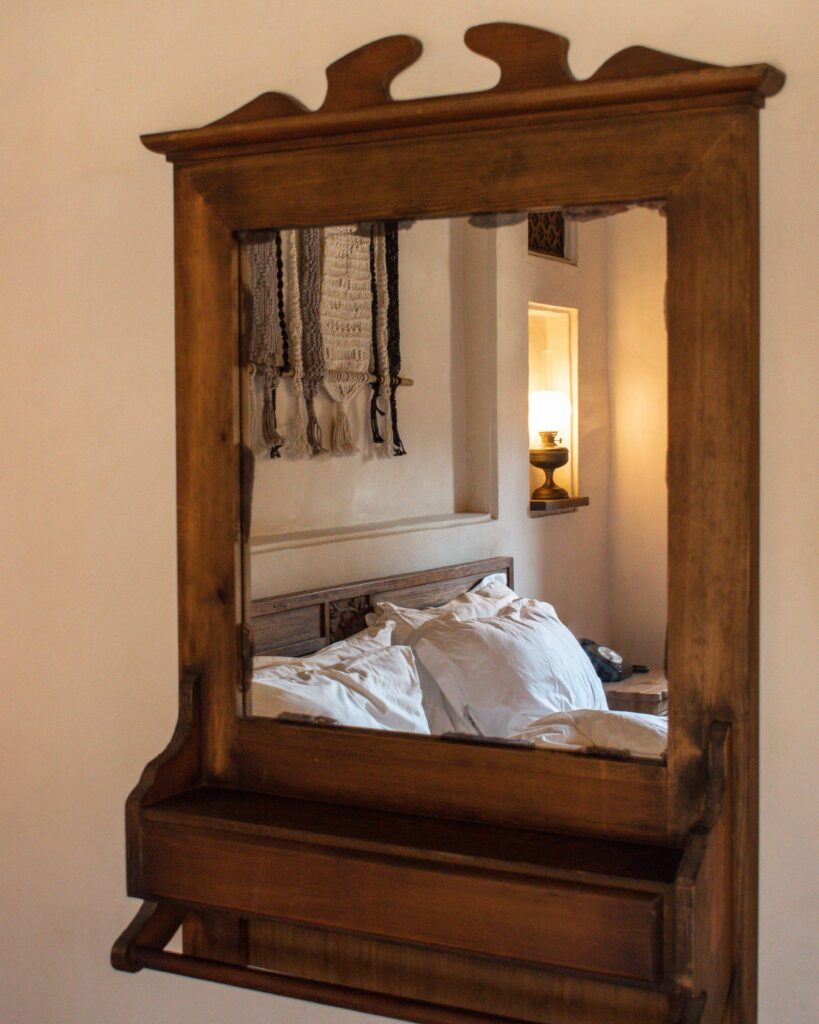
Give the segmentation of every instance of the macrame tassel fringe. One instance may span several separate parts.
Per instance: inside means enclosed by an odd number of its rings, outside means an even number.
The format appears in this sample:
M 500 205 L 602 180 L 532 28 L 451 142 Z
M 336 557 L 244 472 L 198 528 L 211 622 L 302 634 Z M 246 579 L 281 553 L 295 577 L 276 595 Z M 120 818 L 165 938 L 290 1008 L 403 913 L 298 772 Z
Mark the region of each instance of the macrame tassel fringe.
M 255 366 L 251 363 L 248 367 L 247 392 L 247 410 L 248 420 L 246 434 L 248 447 L 257 454 L 259 429 L 258 403 L 256 373 Z
M 309 447 L 313 455 L 319 455 L 327 450 L 323 448 L 322 441 L 322 431 L 315 411 L 314 400 L 311 396 L 306 402 L 308 418 L 307 419 L 307 439 Z
M 331 450 L 336 454 L 349 455 L 360 451 L 353 437 L 347 410 L 347 402 L 343 401 L 337 404 L 332 434 Z
M 384 224 L 384 232 L 387 297 L 387 332 L 388 362 L 390 378 L 389 405 L 388 419 L 390 424 L 391 441 L 389 454 L 402 457 L 406 452 L 398 431 L 397 392 L 401 370 L 398 258 L 398 222 L 391 221 Z
M 270 449 L 270 458 L 280 458 L 280 450 L 285 442 L 285 438 L 278 430 L 276 411 L 276 392 L 273 387 L 266 388 L 262 417 L 262 435 L 266 444 Z
M 384 453 L 389 459 L 396 455 L 394 440 L 394 429 L 392 419 L 389 413 L 390 405 L 392 396 L 389 390 L 389 383 L 382 385 L 382 390 L 386 392 L 389 396 L 387 403 L 387 413 L 384 417 L 383 429 L 384 445 Z
M 380 432 L 378 421 L 378 416 L 384 416 L 384 411 L 378 408 L 379 388 L 378 382 L 372 385 L 372 394 L 370 404 L 370 424 L 372 439 L 375 444 L 383 444 L 384 439 Z
M 375 225 L 371 224 L 369 228 L 369 257 L 371 288 L 371 361 L 377 377 L 372 384 L 372 393 L 370 403 L 370 426 L 373 444 L 383 444 L 384 440 L 379 428 L 378 417 L 385 413 L 377 407 L 380 394 L 378 332 L 378 288 L 376 266 Z
M 288 438 L 285 450 L 288 454 L 298 457 L 305 457 L 311 454 L 311 448 L 308 440 L 304 398 L 300 381 L 294 381 L 294 413 L 288 431 Z
M 397 398 L 396 391 L 398 384 L 397 379 L 393 384 L 390 396 L 390 416 L 387 418 L 390 424 L 392 435 L 392 448 L 394 456 L 403 456 L 407 454 L 406 450 L 398 432 L 397 415 Z

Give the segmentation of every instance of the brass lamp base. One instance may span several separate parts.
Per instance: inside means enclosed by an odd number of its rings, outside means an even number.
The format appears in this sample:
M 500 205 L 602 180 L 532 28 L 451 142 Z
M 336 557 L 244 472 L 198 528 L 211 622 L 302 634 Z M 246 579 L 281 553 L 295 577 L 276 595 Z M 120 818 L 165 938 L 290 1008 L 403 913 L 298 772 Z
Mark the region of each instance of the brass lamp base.
M 532 493 L 531 498 L 535 501 L 544 501 L 565 498 L 569 497 L 567 490 L 554 484 L 554 472 L 568 462 L 569 453 L 566 447 L 556 444 L 555 439 L 557 431 L 542 431 L 540 435 L 543 447 L 529 450 L 529 463 L 544 473 L 545 477 L 544 483 Z

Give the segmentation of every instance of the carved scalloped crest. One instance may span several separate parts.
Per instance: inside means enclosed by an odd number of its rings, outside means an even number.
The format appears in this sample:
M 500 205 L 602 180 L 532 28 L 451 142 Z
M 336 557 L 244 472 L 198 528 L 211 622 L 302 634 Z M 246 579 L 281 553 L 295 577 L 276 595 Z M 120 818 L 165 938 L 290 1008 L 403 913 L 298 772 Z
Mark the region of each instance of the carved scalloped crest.
M 417 39 L 407 35 L 394 35 L 369 43 L 342 57 L 327 68 L 328 92 L 321 108 L 321 112 L 349 110 L 378 105 L 392 101 L 389 89 L 391 82 L 399 73 L 418 59 L 422 51 L 422 43 Z
M 394 35 L 364 45 L 340 58 L 326 69 L 328 87 L 321 111 L 340 111 L 380 105 L 392 101 L 388 88 L 397 74 L 419 58 L 423 46 L 416 38 L 406 35 Z M 208 127 L 225 124 L 235 124 L 307 113 L 308 109 L 299 101 L 285 93 L 267 92 L 221 118 L 209 123 Z
M 491 89 L 447 97 L 394 101 L 389 92 L 394 77 L 417 60 L 423 51 L 420 41 L 410 35 L 394 35 L 366 44 L 340 58 L 327 68 L 327 92 L 321 108 L 312 112 L 288 94 L 267 92 L 203 128 L 142 136 L 147 148 L 164 153 L 189 153 L 222 145 L 249 144 L 314 132 L 332 133 L 346 116 L 367 128 L 375 127 L 374 119 L 420 123 L 426 118 L 447 120 L 446 112 L 456 103 L 462 107 L 458 114 L 475 117 L 497 115 L 502 103 L 538 109 L 596 105 L 730 93 L 761 99 L 777 92 L 785 80 L 780 71 L 763 64 L 731 69 L 687 59 L 640 46 L 632 46 L 613 55 L 589 79 L 576 80 L 568 65 L 569 40 L 557 34 L 522 24 L 495 22 L 471 27 L 464 35 L 467 48 L 499 65 L 500 81 Z M 560 90 L 555 94 L 538 96 L 537 90 Z
M 472 27 L 466 31 L 464 39 L 467 46 L 472 51 L 493 61 L 500 67 L 501 75 L 499 82 L 491 91 L 502 91 L 570 84 L 576 81 L 568 66 L 569 42 L 566 38 L 546 30 L 513 23 L 495 22 Z
M 569 40 L 547 30 L 515 23 L 495 22 L 471 27 L 465 33 L 465 43 L 470 50 L 495 62 L 501 69 L 500 81 L 490 92 L 519 90 L 577 83 L 568 66 Z M 391 102 L 390 85 L 397 75 L 420 58 L 423 46 L 417 38 L 407 35 L 393 35 L 364 45 L 340 58 L 326 69 L 328 88 L 320 112 L 339 112 L 377 106 Z M 664 74 L 713 66 L 635 45 L 621 51 L 606 61 L 588 81 L 596 81 Z M 267 92 L 220 119 L 210 122 L 209 126 L 262 120 L 306 113 L 308 108 L 285 93 Z
M 619 51 L 606 61 L 591 77 L 590 81 L 600 81 L 633 78 L 643 76 L 653 76 L 700 69 L 711 68 L 718 66 L 680 57 L 642 46 L 632 46 Z
M 295 99 L 284 93 L 267 92 L 262 94 L 228 114 L 208 124 L 208 128 L 219 125 L 249 122 L 287 116 L 291 114 L 302 114 L 308 112 L 306 107 Z

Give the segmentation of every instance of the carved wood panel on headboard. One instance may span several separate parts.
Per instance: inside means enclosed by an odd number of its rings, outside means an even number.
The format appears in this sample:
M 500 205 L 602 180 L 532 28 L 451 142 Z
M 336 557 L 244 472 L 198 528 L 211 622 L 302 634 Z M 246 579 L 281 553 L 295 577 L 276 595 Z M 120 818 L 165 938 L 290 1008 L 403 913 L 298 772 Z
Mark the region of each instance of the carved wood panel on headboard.
M 412 573 L 384 577 L 330 588 L 259 599 L 252 602 L 253 653 L 257 655 L 299 656 L 311 653 L 366 627 L 365 616 L 377 602 L 387 601 L 408 607 L 423 608 L 439 605 L 467 591 L 485 576 L 494 573 L 504 573 L 511 587 L 513 579 L 513 559 L 507 555 Z

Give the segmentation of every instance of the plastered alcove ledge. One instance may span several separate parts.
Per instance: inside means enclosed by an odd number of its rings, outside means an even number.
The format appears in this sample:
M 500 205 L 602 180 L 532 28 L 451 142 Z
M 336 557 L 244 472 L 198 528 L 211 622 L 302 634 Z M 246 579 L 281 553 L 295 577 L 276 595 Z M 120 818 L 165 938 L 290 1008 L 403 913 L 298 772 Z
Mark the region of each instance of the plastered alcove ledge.
M 174 162 L 176 246 L 180 661 L 183 667 L 179 725 L 167 750 L 148 766 L 127 804 L 128 892 L 145 904 L 113 949 L 114 966 L 131 971 L 145 966 L 417 1021 L 528 1024 L 753 1024 L 756 1018 L 757 800 L 758 258 L 758 111 L 784 78 L 767 64 L 723 69 L 637 47 L 616 54 L 585 82 L 568 72 L 566 39 L 523 26 L 494 23 L 469 29 L 466 45 L 500 64 L 500 83 L 487 92 L 395 102 L 388 96 L 391 79 L 421 53 L 417 40 L 397 35 L 362 47 L 329 67 L 326 102 L 314 113 L 282 94 L 268 93 L 204 128 L 145 136 L 145 145 Z M 249 464 L 240 447 L 234 386 L 239 360 L 236 232 L 257 228 L 518 210 L 663 198 L 668 214 L 669 453 L 669 749 L 664 762 L 537 751 L 519 746 L 297 725 L 237 715 L 248 646 L 235 614 L 242 586 L 235 539 L 247 536 Z M 386 591 L 431 604 L 511 560 L 490 551 L 477 562 L 287 597 L 282 613 L 322 608 L 310 648 L 329 638 L 329 624 L 353 621 L 372 594 Z M 163 947 L 181 923 L 185 950 L 175 955 Z

